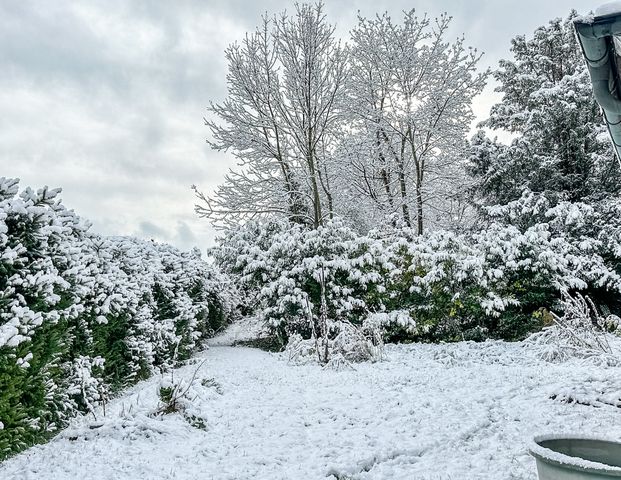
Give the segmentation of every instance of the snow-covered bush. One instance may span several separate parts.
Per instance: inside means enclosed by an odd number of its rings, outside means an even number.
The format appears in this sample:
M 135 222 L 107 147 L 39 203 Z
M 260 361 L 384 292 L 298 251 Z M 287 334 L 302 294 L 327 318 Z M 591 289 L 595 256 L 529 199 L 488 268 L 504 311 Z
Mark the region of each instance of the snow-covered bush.
M 86 412 L 112 392 L 139 379 L 172 366 L 174 360 L 187 358 L 213 330 L 221 325 L 229 315 L 231 286 L 221 274 L 201 260 L 199 252 L 181 252 L 170 246 L 126 237 L 102 237 L 89 232 L 89 225 L 61 203 L 58 190 L 26 188 L 20 192 L 17 180 L 0 178 L 0 420 L 4 427 L 0 432 L 0 458 L 43 439 L 64 424 L 68 418 L 78 412 Z
M 575 241 L 556 229 L 553 223 L 537 223 L 523 230 L 515 226 L 494 222 L 479 233 L 463 234 L 441 231 L 421 236 L 393 240 L 388 249 L 395 249 L 393 260 L 399 267 L 389 290 L 392 296 L 390 309 L 408 309 L 419 333 L 426 339 L 501 338 L 510 339 L 521 338 L 541 324 L 540 318 L 533 314 L 541 308 L 553 309 L 564 290 L 596 290 L 602 293 L 600 300 L 617 298 L 621 291 L 621 279 L 612 262 L 602 256 L 593 241 L 586 238 Z
M 384 246 L 381 241 L 357 235 L 355 231 L 338 221 L 333 221 L 313 230 L 294 224 L 270 222 L 264 226 L 254 222 L 221 238 L 221 246 L 213 250 L 213 254 L 221 268 L 235 277 L 244 291 L 253 292 L 259 307 L 257 315 L 285 345 L 290 338 L 289 352 L 292 359 L 309 358 L 324 364 L 341 357 L 344 362 L 378 359 L 380 346 L 370 327 L 361 328 L 363 319 L 372 311 L 383 309 L 382 296 L 385 291 L 388 273 L 394 267 L 382 252 Z
M 336 322 L 332 327 L 334 334 L 330 337 L 313 337 L 306 339 L 296 332 L 289 337 L 285 352 L 290 362 L 303 364 L 319 362 L 331 368 L 338 369 L 349 367 L 354 363 L 369 361 L 373 362 L 383 360 L 384 346 L 382 330 L 376 327 L 372 328 L 367 325 L 360 327 L 348 322 Z
M 521 228 L 498 220 L 479 233 L 459 233 L 440 231 L 417 235 L 409 228 L 382 229 L 363 237 L 337 220 L 312 231 L 299 225 L 271 224 L 265 232 L 259 224 L 253 224 L 226 235 L 214 253 L 217 263 L 226 271 L 231 273 L 243 289 L 254 292 L 258 308 L 258 316 L 285 340 L 294 332 L 306 339 L 321 337 L 322 303 L 330 326 L 327 337 L 333 339 L 339 332 L 339 322 L 348 322 L 356 326 L 371 325 L 382 327 L 387 341 L 418 340 L 427 341 L 496 338 L 512 339 L 521 338 L 542 326 L 541 309 L 556 309 L 562 290 L 600 292 L 597 302 L 614 309 L 614 300 L 620 297 L 621 281 L 614 258 L 603 254 L 604 242 L 587 236 L 567 235 L 567 222 L 575 221 L 589 209 L 570 204 L 543 211 L 550 221 Z M 256 233 L 255 238 L 244 232 L 245 228 Z M 498 216 L 512 214 L 503 210 Z
M 289 231 L 292 227 L 288 222 L 277 219 L 271 219 L 265 222 L 248 222 L 239 228 L 226 230 L 224 234 L 219 240 L 219 246 L 211 249 L 209 253 L 223 272 L 236 279 L 236 284 L 239 291 L 239 300 L 242 313 L 250 313 L 258 306 L 259 300 L 258 295 L 261 286 L 270 278 L 271 270 L 266 261 L 266 253 L 272 244 L 275 236 Z
M 621 201 L 614 197 L 605 197 L 590 203 L 561 201 L 552 203 L 545 195 L 531 192 L 526 190 L 519 199 L 502 206 L 487 207 L 487 216 L 493 223 L 508 224 L 518 227 L 521 232 L 529 232 L 538 225 L 546 229 L 558 245 L 564 242 L 569 261 L 574 263 L 588 285 L 581 284 L 576 286 L 579 290 L 588 290 L 588 294 L 597 303 L 607 304 L 617 312 L 621 312 L 621 296 L 613 293 L 619 291 L 621 271 Z
M 326 315 L 330 320 L 349 321 L 359 325 L 368 313 L 382 308 L 381 301 L 389 271 L 394 268 L 388 256 L 383 254 L 384 245 L 381 241 L 357 235 L 355 231 L 338 221 L 333 221 L 322 227 L 312 230 L 299 225 L 293 225 L 268 223 L 265 230 L 258 224 L 251 224 L 240 230 L 260 233 L 253 237 L 239 231 L 227 234 L 213 253 L 219 266 L 236 278 L 242 290 L 253 291 L 260 308 L 257 315 L 276 333 L 285 341 L 291 333 L 300 333 L 306 338 L 310 338 L 321 314 L 322 301 L 326 303 Z
M 563 291 L 562 305 L 563 309 L 563 316 L 551 313 L 552 324 L 547 327 L 542 331 L 534 334 L 529 338 L 527 343 L 535 347 L 540 357 L 547 361 L 555 363 L 562 362 L 572 358 L 586 359 L 615 366 L 621 364 L 621 352 L 612 347 L 621 342 L 610 333 L 619 332 L 621 320 L 614 315 L 602 316 L 590 298 L 577 293 L 573 295 Z

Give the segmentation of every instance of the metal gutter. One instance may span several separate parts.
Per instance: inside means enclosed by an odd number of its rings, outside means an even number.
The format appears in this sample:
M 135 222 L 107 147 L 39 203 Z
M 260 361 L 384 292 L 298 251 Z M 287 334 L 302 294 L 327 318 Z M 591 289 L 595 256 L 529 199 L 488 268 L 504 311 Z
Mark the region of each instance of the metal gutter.
M 617 154 L 617 158 L 621 165 L 621 111 L 620 82 L 615 49 L 613 40 L 615 35 L 621 35 L 621 11 L 617 13 L 588 19 L 575 19 L 574 24 L 580 45 L 592 80 L 594 97 L 603 110 L 609 133 Z M 621 51 L 618 59 L 621 61 Z

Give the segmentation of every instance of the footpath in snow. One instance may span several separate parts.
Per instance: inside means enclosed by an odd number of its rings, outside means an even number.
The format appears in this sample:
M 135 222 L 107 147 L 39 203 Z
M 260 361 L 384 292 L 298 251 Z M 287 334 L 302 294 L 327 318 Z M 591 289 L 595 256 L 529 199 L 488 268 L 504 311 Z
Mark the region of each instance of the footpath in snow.
M 621 368 L 596 366 L 573 361 L 557 365 L 540 361 L 523 345 L 497 342 L 442 345 L 407 345 L 387 347 L 385 362 L 356 365 L 354 370 L 323 370 L 317 365 L 289 365 L 285 356 L 248 348 L 223 346 L 221 339 L 195 359 L 195 363 L 174 371 L 174 380 L 190 379 L 204 359 L 188 395 L 193 400 L 185 415 L 194 419 L 194 426 L 180 414 L 152 417 L 158 402 L 156 392 L 160 377 L 143 382 L 109 405 L 105 414 L 78 419 L 50 443 L 35 447 L 0 464 L 0 479 L 88 480 L 93 479 L 270 479 L 348 479 L 352 480 L 383 479 L 536 479 L 535 463 L 526 451 L 533 436 L 540 433 L 571 432 L 621 438 L 621 409 L 604 403 L 593 406 L 560 401 L 574 392 L 592 400 L 621 390 Z

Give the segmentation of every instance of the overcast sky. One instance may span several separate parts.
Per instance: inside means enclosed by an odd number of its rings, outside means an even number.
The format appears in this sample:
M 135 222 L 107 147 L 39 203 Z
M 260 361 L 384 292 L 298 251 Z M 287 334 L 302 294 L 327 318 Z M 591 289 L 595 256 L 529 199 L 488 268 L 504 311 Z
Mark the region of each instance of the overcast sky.
M 182 248 L 210 246 L 214 233 L 205 220 L 197 219 L 193 212 L 194 198 L 189 185 L 196 184 L 204 191 L 211 192 L 234 162 L 230 155 L 212 152 L 205 142 L 208 132 L 202 121 L 208 101 L 221 101 L 226 94 L 224 49 L 258 24 L 262 12 L 277 13 L 293 4 L 285 1 L 202 0 L 186 1 L 55 1 L 0 0 L 0 176 L 20 177 L 22 186 L 62 186 L 65 204 L 93 222 L 95 231 L 106 234 L 132 234 L 170 242 Z M 426 0 L 418 1 L 388 0 L 326 1 L 326 14 L 345 38 L 359 11 L 366 16 L 388 10 L 396 20 L 404 8 L 437 15 L 445 11 L 454 17 L 452 38 L 464 33 L 467 43 L 485 52 L 484 66 L 494 67 L 500 59 L 509 57 L 510 39 L 518 34 L 527 34 L 553 17 L 566 16 L 571 7 L 585 14 L 598 4 L 580 0 Z M 473 106 L 479 119 L 484 119 L 497 97 L 491 85 Z

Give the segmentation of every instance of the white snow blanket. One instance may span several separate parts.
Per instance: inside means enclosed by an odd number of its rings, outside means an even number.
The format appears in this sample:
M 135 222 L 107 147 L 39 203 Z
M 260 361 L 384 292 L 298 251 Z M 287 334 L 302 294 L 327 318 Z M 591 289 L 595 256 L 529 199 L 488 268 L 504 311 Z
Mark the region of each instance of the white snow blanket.
M 608 2 L 598 7 L 595 12 L 595 17 L 610 15 L 614 14 L 621 13 L 621 1 L 611 1 L 613 2 Z
M 198 356 L 205 359 L 187 396 L 192 399 L 184 415 L 201 420 L 203 429 L 191 424 L 180 414 L 149 416 L 158 406 L 157 388 L 160 378 L 141 383 L 108 406 L 106 414 L 81 418 L 46 445 L 35 447 L 0 464 L 0 479 L 192 479 L 201 480 L 392 479 L 536 479 L 535 461 L 527 451 L 533 435 L 566 432 L 621 438 L 621 409 L 614 405 L 621 388 L 621 368 L 574 361 L 554 365 L 538 359 L 523 343 L 486 342 L 443 345 L 404 345 L 387 347 L 386 361 L 339 371 L 325 370 L 316 365 L 291 365 L 284 356 L 242 347 L 214 346 Z M 174 381 L 194 376 L 198 363 L 174 371 Z M 594 406 L 582 404 L 599 395 L 612 401 Z M 584 401 L 570 403 L 574 389 Z

